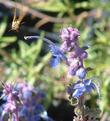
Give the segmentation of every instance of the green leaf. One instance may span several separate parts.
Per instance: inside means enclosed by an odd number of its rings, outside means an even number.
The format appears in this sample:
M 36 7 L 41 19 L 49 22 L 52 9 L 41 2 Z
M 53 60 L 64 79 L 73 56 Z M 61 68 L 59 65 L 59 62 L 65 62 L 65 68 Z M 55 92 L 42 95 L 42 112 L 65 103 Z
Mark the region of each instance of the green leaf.
M 44 41 L 40 40 L 36 40 L 38 41 L 34 42 L 30 45 L 29 45 L 22 41 L 19 42 L 20 50 L 19 55 L 21 59 L 24 63 L 28 64 L 30 64 L 26 66 L 33 65 L 35 63 L 36 59 L 37 59 L 42 47 L 42 42 Z
M 45 3 L 40 4 L 36 3 L 37 4 L 33 3 L 35 4 L 31 4 L 31 7 L 33 7 L 40 10 L 54 12 L 66 12 L 67 10 L 66 6 L 63 4 L 64 3 L 60 1 L 62 0 L 53 0 L 49 1 Z
M 5 16 L 3 20 L 0 24 L 0 39 L 2 37 L 6 29 L 7 25 L 7 18 Z
M 14 36 L 10 37 L 4 37 L 0 38 L 0 48 L 3 48 L 16 41 L 16 37 Z
M 35 72 L 37 72 L 37 73 L 41 71 L 41 70 L 45 65 L 46 64 L 47 64 L 51 56 L 51 54 L 49 52 L 48 54 L 44 56 L 39 64 L 36 64 L 38 65 L 34 67 Z

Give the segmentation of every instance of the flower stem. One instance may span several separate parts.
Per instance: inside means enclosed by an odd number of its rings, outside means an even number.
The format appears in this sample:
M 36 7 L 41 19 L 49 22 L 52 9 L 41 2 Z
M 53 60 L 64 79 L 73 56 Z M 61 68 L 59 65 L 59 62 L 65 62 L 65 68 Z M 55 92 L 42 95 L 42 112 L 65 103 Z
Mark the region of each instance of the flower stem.
M 16 121 L 19 121 L 18 112 L 17 110 L 15 114 L 16 117 Z
M 81 96 L 79 100 L 79 108 L 81 112 L 82 118 L 83 121 L 85 121 L 85 117 L 84 114 L 85 116 L 84 105 L 84 96 Z

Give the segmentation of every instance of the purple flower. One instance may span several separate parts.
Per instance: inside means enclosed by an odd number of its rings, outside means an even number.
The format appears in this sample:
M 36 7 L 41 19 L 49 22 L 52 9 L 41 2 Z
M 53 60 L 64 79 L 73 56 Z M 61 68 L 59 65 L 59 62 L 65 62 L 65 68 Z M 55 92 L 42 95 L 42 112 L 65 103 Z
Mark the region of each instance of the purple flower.
M 72 76 L 74 76 L 75 75 L 77 70 L 81 67 L 83 67 L 83 64 L 81 59 L 77 57 L 75 52 L 71 52 L 69 57 L 68 58 L 69 67 L 68 68 L 68 74 Z
M 16 111 L 16 106 L 15 102 L 9 102 L 5 104 L 4 107 L 4 112 L 7 113 L 11 112 L 12 113 Z
M 60 34 L 62 41 L 76 41 L 80 35 L 79 31 L 78 30 L 78 29 L 70 27 L 66 28 L 65 28 L 61 30 L 61 36 Z
M 95 83 L 91 81 L 93 80 L 90 79 L 85 79 L 87 80 L 79 81 L 78 82 L 74 84 L 69 87 L 68 87 L 67 91 L 71 96 L 71 97 L 75 98 L 79 98 L 85 93 L 90 93 L 93 89 L 97 89 L 97 87 Z
M 82 48 L 78 47 L 76 47 L 75 50 L 76 55 L 82 59 L 86 59 L 88 55 L 86 51 Z
M 61 46 L 60 48 L 62 52 L 65 52 L 63 53 L 71 51 L 74 47 L 75 45 L 76 47 L 76 43 L 74 42 L 68 41 L 64 41 Z
M 10 84 L 7 85 L 7 83 L 4 87 L 3 92 L 3 94 L 7 95 L 11 93 L 13 89 L 13 86 Z
M 61 46 L 61 50 L 64 52 L 66 52 L 70 51 L 74 48 L 75 48 L 76 45 L 77 47 L 77 40 L 79 36 L 80 35 L 78 30 L 76 28 L 68 27 L 69 28 L 65 28 L 61 30 L 61 35 L 60 35 L 63 42 Z

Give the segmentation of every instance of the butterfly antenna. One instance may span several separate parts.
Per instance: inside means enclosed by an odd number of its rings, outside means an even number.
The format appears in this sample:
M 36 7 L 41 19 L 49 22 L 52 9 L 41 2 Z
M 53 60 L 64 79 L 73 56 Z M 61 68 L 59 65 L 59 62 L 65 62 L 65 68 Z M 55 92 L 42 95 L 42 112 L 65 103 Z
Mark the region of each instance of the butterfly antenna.
M 25 41 L 26 40 L 33 39 L 40 39 L 42 37 L 38 36 L 24 36 Z M 44 41 L 50 44 L 54 44 L 52 41 L 46 38 L 43 38 Z

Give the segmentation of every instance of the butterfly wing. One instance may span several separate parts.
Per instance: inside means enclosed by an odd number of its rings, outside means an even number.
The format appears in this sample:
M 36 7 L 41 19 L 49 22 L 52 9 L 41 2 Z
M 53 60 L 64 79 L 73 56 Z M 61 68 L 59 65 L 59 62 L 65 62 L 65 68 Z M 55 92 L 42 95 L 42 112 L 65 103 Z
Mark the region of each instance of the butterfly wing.
M 59 56 L 52 56 L 52 57 L 50 61 L 50 66 L 54 68 L 55 67 L 59 64 L 61 60 Z
M 49 44 L 50 51 L 52 54 L 52 60 L 51 58 L 50 64 L 53 68 L 54 67 L 58 64 L 59 64 L 60 61 L 63 60 L 65 61 L 67 65 L 69 65 L 66 57 L 63 52 L 59 49 L 60 48 L 56 46 L 53 42 L 46 38 L 43 38 L 43 40 Z M 41 37 L 39 36 L 27 36 L 23 37 L 27 40 L 30 39 L 38 39 Z

